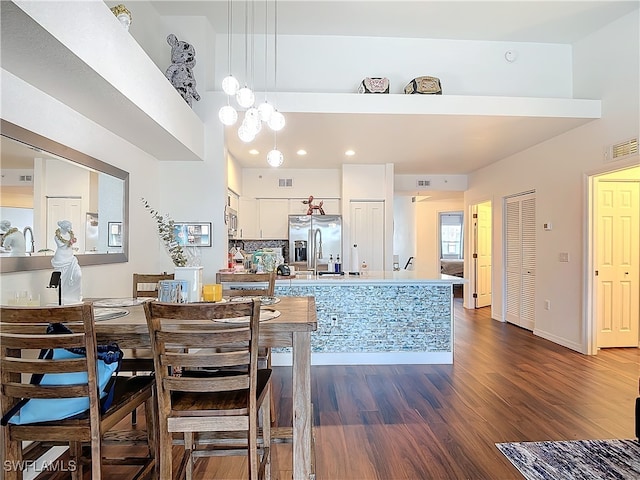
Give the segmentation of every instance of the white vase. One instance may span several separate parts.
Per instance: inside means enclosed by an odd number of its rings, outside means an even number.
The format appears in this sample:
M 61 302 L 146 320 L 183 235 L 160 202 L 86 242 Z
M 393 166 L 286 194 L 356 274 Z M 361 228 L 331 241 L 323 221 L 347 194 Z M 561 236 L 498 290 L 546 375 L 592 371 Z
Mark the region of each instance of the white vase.
M 175 280 L 187 280 L 189 283 L 187 302 L 201 302 L 202 290 L 203 266 L 186 266 L 184 267 L 175 267 Z

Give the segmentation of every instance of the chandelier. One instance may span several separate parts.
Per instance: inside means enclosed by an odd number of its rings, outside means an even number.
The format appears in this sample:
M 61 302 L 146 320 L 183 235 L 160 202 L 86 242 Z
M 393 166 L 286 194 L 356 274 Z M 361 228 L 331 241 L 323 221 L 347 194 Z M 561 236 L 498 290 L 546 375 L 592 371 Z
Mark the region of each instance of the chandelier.
M 227 126 L 232 126 L 236 124 L 240 116 L 239 112 L 245 114 L 237 131 L 239 139 L 246 143 L 252 142 L 261 130 L 264 122 L 274 134 L 274 148 L 267 155 L 267 164 L 276 167 L 282 165 L 284 159 L 282 154 L 277 148 L 277 134 L 285 125 L 285 117 L 267 100 L 267 63 L 268 5 L 269 0 L 265 0 L 265 50 L 264 54 L 265 76 L 265 87 L 264 102 L 256 106 L 256 95 L 249 85 L 253 83 L 253 60 L 255 51 L 254 46 L 255 35 L 253 29 L 253 25 L 255 18 L 253 0 L 251 11 L 251 55 L 249 55 L 249 9 L 247 0 L 245 0 L 244 44 L 245 48 L 245 79 L 244 86 L 240 88 L 240 83 L 231 71 L 233 10 L 233 0 L 228 0 L 227 4 L 228 38 L 228 74 L 222 81 L 222 88 L 227 97 L 227 104 L 220 109 L 218 114 L 220 122 Z M 274 91 L 277 90 L 277 0 L 273 0 L 274 6 Z M 231 97 L 235 97 L 238 108 L 234 107 L 231 103 Z M 251 63 L 251 74 L 249 74 L 249 63 Z

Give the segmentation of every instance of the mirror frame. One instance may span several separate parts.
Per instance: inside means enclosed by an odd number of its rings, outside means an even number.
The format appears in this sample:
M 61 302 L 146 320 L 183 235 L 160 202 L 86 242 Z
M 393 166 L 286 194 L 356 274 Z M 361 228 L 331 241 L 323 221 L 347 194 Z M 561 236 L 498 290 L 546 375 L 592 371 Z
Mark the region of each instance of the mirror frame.
M 114 253 L 76 254 L 78 261 L 81 266 L 128 262 L 129 236 L 129 173 L 109 164 L 16 125 L 0 118 L 0 135 L 58 156 L 78 164 L 123 180 L 124 184 L 123 223 L 124 233 L 122 241 L 122 252 Z M 4 257 L 0 258 L 0 273 L 5 273 L 51 269 L 51 254 L 42 256 Z

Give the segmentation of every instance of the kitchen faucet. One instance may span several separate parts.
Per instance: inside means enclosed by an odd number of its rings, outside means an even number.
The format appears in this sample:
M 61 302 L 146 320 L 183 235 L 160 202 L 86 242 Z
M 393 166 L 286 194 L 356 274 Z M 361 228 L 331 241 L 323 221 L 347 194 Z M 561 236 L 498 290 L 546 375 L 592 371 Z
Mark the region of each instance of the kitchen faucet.
M 31 239 L 30 244 L 30 248 L 26 251 L 29 253 L 34 253 L 35 251 L 35 244 L 33 232 L 32 228 L 28 226 L 25 226 L 23 230 L 23 235 L 26 240 L 26 235 L 28 231 Z
M 318 259 L 322 258 L 323 254 L 322 249 L 322 233 L 319 227 L 314 233 L 313 243 L 314 261 L 314 272 L 316 275 L 318 271 L 317 267 Z

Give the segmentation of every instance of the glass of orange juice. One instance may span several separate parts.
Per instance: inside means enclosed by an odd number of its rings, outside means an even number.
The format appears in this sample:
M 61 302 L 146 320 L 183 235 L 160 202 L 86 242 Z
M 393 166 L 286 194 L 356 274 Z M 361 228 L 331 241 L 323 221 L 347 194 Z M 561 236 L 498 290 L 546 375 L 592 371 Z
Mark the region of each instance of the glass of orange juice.
M 208 302 L 218 302 L 222 300 L 222 284 L 204 284 L 202 293 L 203 297 L 203 301 Z

